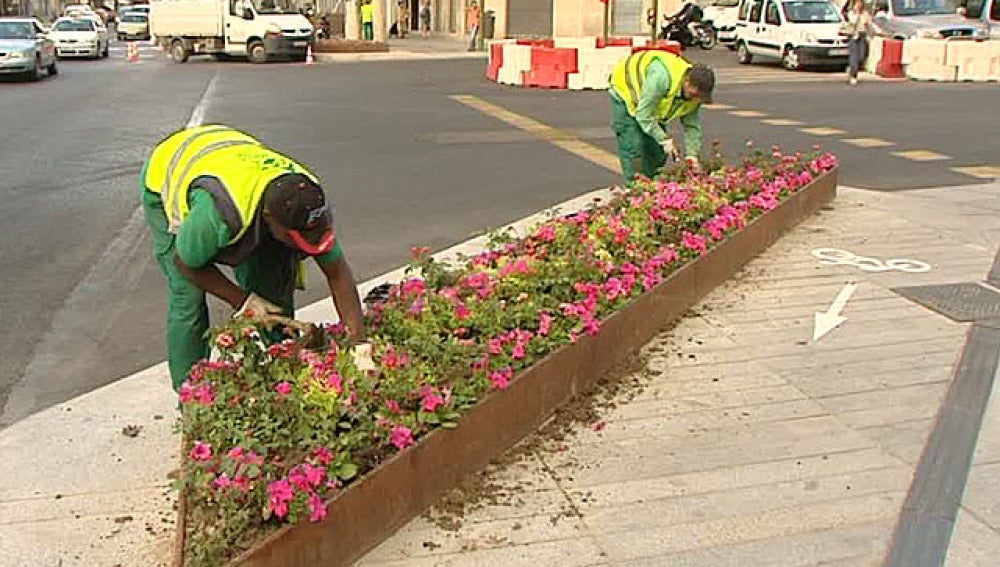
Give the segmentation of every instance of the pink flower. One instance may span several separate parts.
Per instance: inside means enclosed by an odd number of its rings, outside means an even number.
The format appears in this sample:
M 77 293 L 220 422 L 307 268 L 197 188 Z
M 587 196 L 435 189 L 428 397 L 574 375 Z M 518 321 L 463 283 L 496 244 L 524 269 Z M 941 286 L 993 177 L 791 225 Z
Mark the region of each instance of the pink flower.
M 490 372 L 488 378 L 495 389 L 503 390 L 509 387 L 509 382 L 513 376 L 513 369 L 510 367 L 506 367 L 501 370 Z
M 276 385 L 275 389 L 278 394 L 282 397 L 288 396 L 292 392 L 292 387 L 290 383 L 286 381 L 283 381 Z
M 682 235 L 682 246 L 687 249 L 692 251 L 696 251 L 703 255 L 706 252 L 707 248 L 706 240 L 703 236 L 692 233 L 688 231 L 684 231 Z
M 626 242 L 630 236 L 631 230 L 630 228 L 620 226 L 615 228 L 615 230 L 613 242 L 616 244 L 622 244 Z
M 409 308 L 408 312 L 413 315 L 418 316 L 422 314 L 425 308 L 425 303 L 424 298 L 420 297 L 413 302 Z
M 392 430 L 390 438 L 391 443 L 399 450 L 401 451 L 414 444 L 413 434 L 411 430 L 405 426 L 397 425 Z
M 194 389 L 191 384 L 186 380 L 182 385 L 179 391 L 179 399 L 181 403 L 190 403 L 194 401 L 195 397 L 194 393 Z
M 421 279 L 417 278 L 412 278 L 407 280 L 402 284 L 401 289 L 404 296 L 418 296 L 423 295 L 426 290 L 425 282 Z
M 551 315 L 547 312 L 541 312 L 539 315 L 539 321 L 538 336 L 547 336 L 551 329 L 553 319 Z
M 194 445 L 189 454 L 190 458 L 197 461 L 206 461 L 211 459 L 213 453 L 210 445 L 201 441 L 195 441 Z
M 329 465 L 332 461 L 334 457 L 333 453 L 329 449 L 325 447 L 320 447 L 315 449 L 313 453 L 317 460 L 324 465 Z
M 244 493 L 248 492 L 252 488 L 252 484 L 249 478 L 245 476 L 241 475 L 232 480 L 232 486 Z
M 422 408 L 424 412 L 431 413 L 435 412 L 437 408 L 443 405 L 444 401 L 443 397 L 437 394 L 428 394 L 423 397 L 422 402 Z
M 299 467 L 295 467 L 290 473 L 288 479 L 291 484 L 297 489 L 302 492 L 307 492 L 311 488 L 308 480 L 302 469 Z
M 411 255 L 414 260 L 418 260 L 428 253 L 429 253 L 430 249 L 431 248 L 427 247 L 415 246 L 411 248 Z
M 230 449 L 227 455 L 230 459 L 238 462 L 242 462 L 245 454 L 245 449 L 241 447 L 235 447 Z
M 471 314 L 471 310 L 463 303 L 458 303 L 455 307 L 455 314 L 457 319 L 461 321 L 467 319 Z
M 398 415 L 402 413 L 402 410 L 399 404 L 396 400 L 390 400 L 385 400 L 385 404 L 388 410 L 392 413 Z
M 490 354 L 497 355 L 502 353 L 504 348 L 504 340 L 500 338 L 492 338 L 488 340 L 488 348 Z
M 213 489 L 218 490 L 224 490 L 229 488 L 232 484 L 231 480 L 226 473 L 222 473 L 213 481 L 212 485 Z
M 219 348 L 224 349 L 230 348 L 236 344 L 236 338 L 231 334 L 227 333 L 223 333 L 218 335 L 216 339 L 216 344 Z
M 308 463 L 301 464 L 301 467 L 306 479 L 311 486 L 316 487 L 320 485 L 326 480 L 327 470 L 323 467 L 314 466 Z
M 327 507 L 321 498 L 316 493 L 312 493 L 308 499 L 307 502 L 310 512 L 309 522 L 320 522 L 327 516 Z
M 342 378 L 337 372 L 331 372 L 329 376 L 327 377 L 326 382 L 327 387 L 328 387 L 338 394 L 342 393 L 343 389 Z
M 619 297 L 628 295 L 623 286 L 622 280 L 616 277 L 613 277 L 608 279 L 604 286 L 604 290 L 608 301 L 613 301 Z
M 248 451 L 245 456 L 243 462 L 248 465 L 252 465 L 261 466 L 264 462 L 264 458 L 256 453 L 252 451 Z
M 525 348 L 525 344 L 521 342 L 518 342 L 513 346 L 511 357 L 516 360 L 520 360 L 524 359 L 526 355 Z
M 289 480 L 283 480 L 271 482 L 268 486 L 269 502 L 271 511 L 279 518 L 284 518 L 288 513 L 288 503 L 294 498 L 294 492 Z
M 550 224 L 546 224 L 539 227 L 535 233 L 534 237 L 539 240 L 547 242 L 555 241 L 556 237 L 556 231 L 555 226 Z
M 200 405 L 205 406 L 210 406 L 214 404 L 215 398 L 211 386 L 208 384 L 202 384 L 195 390 L 194 395 Z

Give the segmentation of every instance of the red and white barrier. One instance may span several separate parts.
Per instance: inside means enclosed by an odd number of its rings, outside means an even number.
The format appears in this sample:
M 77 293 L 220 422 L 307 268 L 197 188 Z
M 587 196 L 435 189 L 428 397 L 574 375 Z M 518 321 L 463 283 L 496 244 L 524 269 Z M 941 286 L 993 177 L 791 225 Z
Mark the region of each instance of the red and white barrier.
M 647 36 L 637 37 L 609 38 L 606 43 L 602 37 L 560 38 L 545 40 L 499 40 L 490 42 L 490 56 L 486 74 L 489 79 L 502 84 L 575 90 L 604 89 L 608 88 L 608 79 L 616 63 L 636 51 L 647 49 L 662 49 L 681 54 L 681 46 L 675 42 L 658 41 L 654 46 Z

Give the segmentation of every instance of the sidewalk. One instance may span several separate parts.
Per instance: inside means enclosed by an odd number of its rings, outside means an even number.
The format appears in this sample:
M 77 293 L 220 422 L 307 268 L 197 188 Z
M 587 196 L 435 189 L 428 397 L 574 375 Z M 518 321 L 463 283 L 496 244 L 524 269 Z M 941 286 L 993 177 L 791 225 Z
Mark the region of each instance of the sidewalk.
M 620 384 L 575 405 L 461 491 L 454 493 L 427 517 L 416 519 L 359 563 L 368 567 L 581 565 L 598 566 L 719 566 L 880 565 L 970 327 L 950 321 L 892 292 L 896 286 L 980 281 L 991 266 L 1000 237 L 996 184 L 973 188 L 946 188 L 893 194 L 844 189 L 832 207 L 798 227 L 643 350 L 644 367 L 630 372 Z M 0 566 L 165 566 L 173 536 L 173 497 L 167 486 L 179 443 L 172 431 L 175 404 L 164 364 L 25 419 L 0 433 Z M 1000 401 L 988 408 L 970 481 L 950 550 L 950 566 L 990 565 L 1000 544 Z M 933 266 L 925 273 L 861 271 L 854 265 L 822 266 L 810 252 L 819 247 L 838 248 L 869 257 L 917 259 Z M 843 313 L 848 321 L 812 343 L 813 313 L 825 311 L 848 279 L 860 284 Z M 327 302 L 306 309 L 309 319 L 322 319 L 331 312 Z
M 417 33 L 412 33 L 404 39 L 389 38 L 389 52 L 363 53 L 314 53 L 317 62 L 330 63 L 364 61 L 422 60 L 441 59 L 488 59 L 488 51 L 468 51 L 468 40 L 450 36 L 437 34 L 424 38 Z

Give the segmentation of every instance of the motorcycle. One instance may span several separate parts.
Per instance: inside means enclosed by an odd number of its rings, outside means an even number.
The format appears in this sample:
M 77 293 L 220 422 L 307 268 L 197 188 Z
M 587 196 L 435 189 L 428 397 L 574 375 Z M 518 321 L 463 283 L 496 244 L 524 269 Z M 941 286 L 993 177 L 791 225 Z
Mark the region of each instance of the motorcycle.
M 702 20 L 700 16 L 690 17 L 676 17 L 664 16 L 665 22 L 661 29 L 660 39 L 676 41 L 686 48 L 697 45 L 705 50 L 711 50 L 717 44 L 717 33 L 711 21 Z

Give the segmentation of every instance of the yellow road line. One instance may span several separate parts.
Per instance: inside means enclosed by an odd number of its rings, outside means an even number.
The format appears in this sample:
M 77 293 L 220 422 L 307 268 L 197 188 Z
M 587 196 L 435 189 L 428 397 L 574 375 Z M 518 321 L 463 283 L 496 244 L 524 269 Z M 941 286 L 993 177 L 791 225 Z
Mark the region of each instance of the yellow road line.
M 804 123 L 795 120 L 778 118 L 773 119 L 765 119 L 761 120 L 761 123 L 769 125 L 778 126 L 800 126 Z
M 451 95 L 451 99 L 531 134 L 541 140 L 547 141 L 564 150 L 597 165 L 617 173 L 621 174 L 620 163 L 616 155 L 603 149 L 585 142 L 571 133 L 554 128 L 531 118 L 511 111 L 472 95 Z
M 765 117 L 769 115 L 761 111 L 750 110 L 737 110 L 728 112 L 732 115 L 740 117 L 751 118 Z
M 877 138 L 869 137 L 864 137 L 860 138 L 855 138 L 841 139 L 842 142 L 863 148 L 874 148 L 892 146 L 894 143 Z
M 906 150 L 904 151 L 893 152 L 893 155 L 907 159 L 920 162 L 929 161 L 936 161 L 953 159 L 949 156 L 927 150 Z
M 808 128 L 801 128 L 800 131 L 810 134 L 820 136 L 826 136 L 841 135 L 846 134 L 846 131 L 841 130 L 833 128 L 823 127 L 812 127 Z
M 988 179 L 1000 178 L 1000 165 L 980 165 L 976 166 L 967 166 L 950 168 L 952 171 L 973 177 Z

